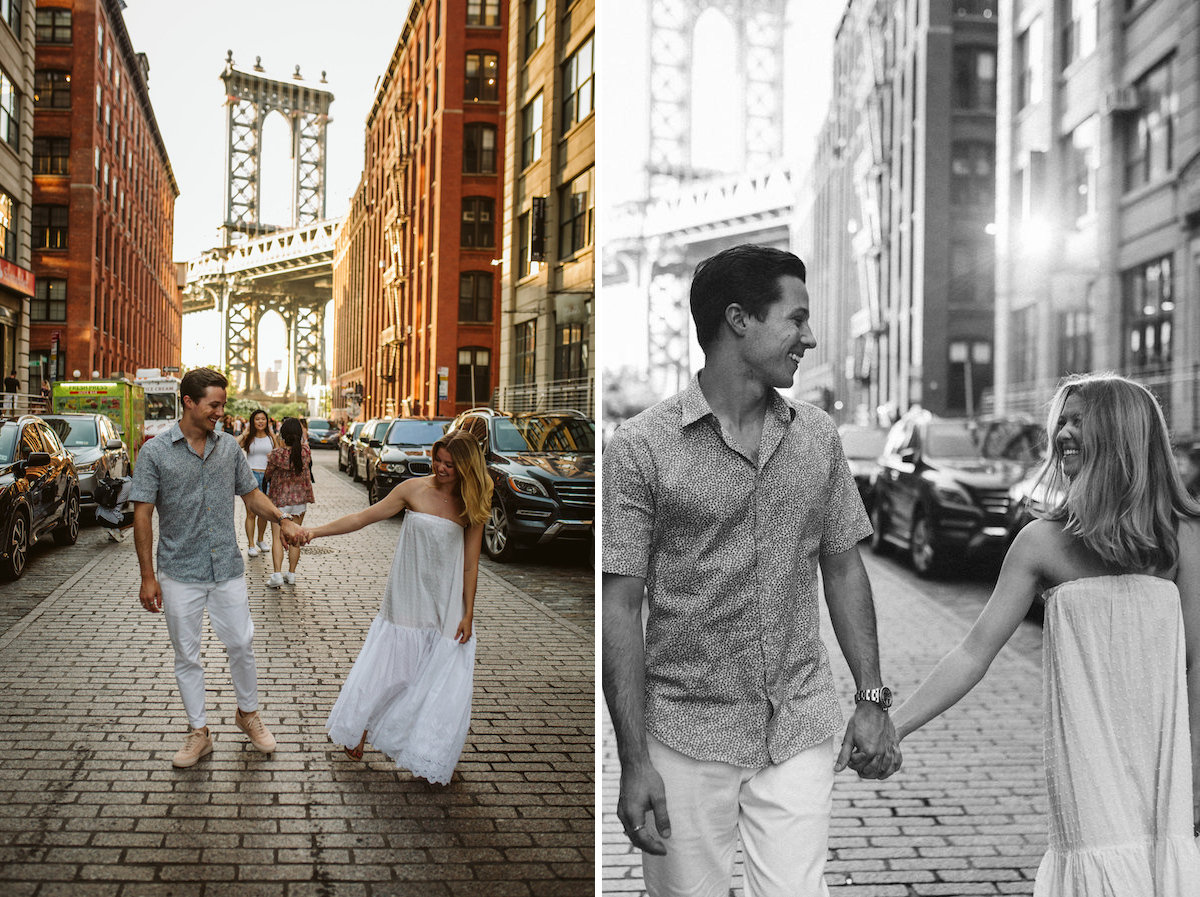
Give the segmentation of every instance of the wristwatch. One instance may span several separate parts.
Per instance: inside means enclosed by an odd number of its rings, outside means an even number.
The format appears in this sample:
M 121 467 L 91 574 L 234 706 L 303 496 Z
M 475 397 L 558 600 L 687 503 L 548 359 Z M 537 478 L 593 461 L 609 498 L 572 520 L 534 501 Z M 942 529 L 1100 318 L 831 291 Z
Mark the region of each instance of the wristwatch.
M 856 692 L 854 698 L 856 704 L 866 701 L 878 704 L 882 709 L 887 710 L 892 704 L 892 691 L 887 687 L 880 687 L 876 688 L 861 690 Z
M 280 526 L 286 520 L 294 520 L 293 515 L 289 513 L 285 513 L 281 512 L 280 517 L 278 522 Z

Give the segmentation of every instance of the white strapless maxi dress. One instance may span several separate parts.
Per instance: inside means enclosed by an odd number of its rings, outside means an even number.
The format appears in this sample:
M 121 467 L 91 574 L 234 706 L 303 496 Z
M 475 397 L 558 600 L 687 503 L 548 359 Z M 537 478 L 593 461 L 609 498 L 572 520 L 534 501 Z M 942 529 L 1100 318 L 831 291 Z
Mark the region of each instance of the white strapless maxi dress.
M 365 729 L 369 744 L 417 776 L 442 784 L 448 783 L 463 749 L 470 722 L 476 642 L 474 635 L 465 645 L 453 640 L 464 611 L 463 592 L 464 528 L 451 520 L 410 510 L 405 512 L 381 607 L 325 725 L 333 742 L 349 747 L 357 746 Z

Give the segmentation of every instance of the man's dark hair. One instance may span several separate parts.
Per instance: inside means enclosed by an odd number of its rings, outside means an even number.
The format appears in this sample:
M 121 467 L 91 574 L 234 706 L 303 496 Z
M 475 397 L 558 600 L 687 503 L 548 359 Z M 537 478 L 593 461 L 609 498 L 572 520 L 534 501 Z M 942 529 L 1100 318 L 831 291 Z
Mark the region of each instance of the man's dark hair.
M 221 372 L 208 368 L 195 368 L 187 372 L 181 380 L 179 389 L 181 398 L 190 397 L 196 405 L 202 400 L 208 388 L 214 386 L 227 390 L 228 383 L 227 379 Z
M 723 251 L 700 262 L 694 273 L 690 293 L 690 305 L 699 344 L 706 351 L 719 333 L 725 310 L 731 304 L 738 304 L 757 320 L 764 321 L 769 306 L 780 299 L 779 278 L 792 275 L 805 282 L 806 270 L 804 263 L 793 253 L 771 247 L 752 244 L 742 244 Z

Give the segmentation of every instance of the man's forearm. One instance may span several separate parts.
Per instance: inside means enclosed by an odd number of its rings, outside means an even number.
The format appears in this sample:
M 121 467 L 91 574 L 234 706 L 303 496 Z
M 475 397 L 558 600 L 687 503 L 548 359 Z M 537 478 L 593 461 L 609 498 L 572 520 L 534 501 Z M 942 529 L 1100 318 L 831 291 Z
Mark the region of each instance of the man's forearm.
M 282 513 L 267 496 L 259 489 L 247 494 L 245 501 L 247 509 L 257 516 L 278 524 Z
M 155 573 L 153 558 L 153 535 L 152 526 L 153 506 L 150 506 L 149 511 L 135 510 L 134 519 L 134 540 L 139 566 L 140 574 L 142 578 L 154 577 Z
M 822 566 L 823 579 L 830 620 L 840 647 L 859 689 L 870 688 L 882 685 L 875 611 L 870 583 L 860 558 L 856 557 L 836 565 L 828 564 Z
M 623 577 L 606 577 L 602 590 L 603 643 L 602 648 L 602 680 L 604 693 L 614 728 L 622 768 L 649 763 L 644 719 L 645 657 L 641 617 L 642 586 L 640 580 L 633 581 Z

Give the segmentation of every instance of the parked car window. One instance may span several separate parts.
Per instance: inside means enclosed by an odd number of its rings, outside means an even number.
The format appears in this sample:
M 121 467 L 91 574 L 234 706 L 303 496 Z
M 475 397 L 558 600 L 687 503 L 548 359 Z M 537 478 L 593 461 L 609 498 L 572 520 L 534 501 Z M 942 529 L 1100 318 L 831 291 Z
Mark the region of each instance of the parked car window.
M 94 446 L 98 444 L 95 420 L 84 419 L 48 418 L 47 423 L 51 429 L 64 445 L 68 448 Z
M 15 423 L 8 423 L 0 426 L 0 464 L 6 464 L 11 463 L 14 459 L 18 429 Z
M 968 430 L 957 424 L 944 424 L 932 423 L 926 428 L 925 453 L 931 457 L 940 458 L 979 458 L 979 451 Z
M 443 423 L 439 421 L 407 420 L 400 420 L 393 423 L 387 433 L 386 444 L 401 446 L 430 446 L 444 435 Z
M 27 425 L 23 430 L 21 434 L 18 455 L 18 459 L 27 459 L 32 452 L 46 451 L 42 439 L 35 425 Z
M 310 430 L 316 429 L 319 430 L 324 430 L 333 429 L 333 427 L 328 420 L 320 419 L 309 419 L 308 426 Z

